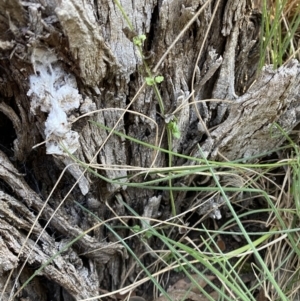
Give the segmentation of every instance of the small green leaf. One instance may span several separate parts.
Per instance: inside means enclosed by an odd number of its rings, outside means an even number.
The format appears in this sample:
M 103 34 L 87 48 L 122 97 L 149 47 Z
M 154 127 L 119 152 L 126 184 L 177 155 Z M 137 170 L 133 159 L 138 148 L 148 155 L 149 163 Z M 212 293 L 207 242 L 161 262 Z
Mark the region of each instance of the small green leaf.
M 144 233 L 144 237 L 147 239 L 150 239 L 153 235 L 151 231 L 147 231 Z
M 155 82 L 153 78 L 149 77 L 146 77 L 145 79 L 148 86 L 152 86 Z
M 142 229 L 141 228 L 139 225 L 134 225 L 132 228 L 133 231 L 137 233 L 138 232 Z
M 137 46 L 142 46 L 143 42 L 145 41 L 146 37 L 145 35 L 138 35 L 140 36 L 135 36 L 133 39 L 133 43 Z
M 171 121 L 168 125 L 169 129 L 170 129 L 172 134 L 174 138 L 179 139 L 181 135 L 180 132 L 178 125 L 176 121 Z
M 161 83 L 164 79 L 164 77 L 162 76 L 156 76 L 155 79 L 156 84 L 157 83 Z

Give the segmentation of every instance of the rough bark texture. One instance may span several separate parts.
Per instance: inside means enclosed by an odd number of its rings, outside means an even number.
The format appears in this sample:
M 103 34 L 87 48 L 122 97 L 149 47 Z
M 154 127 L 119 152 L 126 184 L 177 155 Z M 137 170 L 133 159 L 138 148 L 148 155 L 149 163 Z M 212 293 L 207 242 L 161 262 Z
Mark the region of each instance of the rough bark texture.
M 97 162 L 106 167 L 99 173 L 110 179 L 128 176 L 126 171 L 107 167 L 117 165 L 151 167 L 154 151 L 113 134 L 106 142 L 109 133 L 88 122 L 92 119 L 111 128 L 118 122 L 117 130 L 148 143 L 156 144 L 156 126 L 150 119 L 130 113 L 122 113 L 144 82 L 144 73 L 141 60 L 128 34 L 128 27 L 115 3 L 110 0 L 50 0 L 22 2 L 18 0 L 2 0 L 0 4 L 0 110 L 1 114 L 0 189 L 0 287 L 2 300 L 8 300 L 31 274 L 68 243 L 97 222 L 73 204 L 75 200 L 85 205 L 102 220 L 114 216 L 105 203 L 113 207 L 117 215 L 123 215 L 127 212 L 118 200 L 123 200 L 139 214 L 146 215 L 147 204 L 164 207 L 163 219 L 169 216 L 170 210 L 167 196 L 157 197 L 157 191 L 143 190 L 109 183 L 87 174 L 81 176 L 82 168 L 72 164 L 48 200 L 47 199 L 63 168 L 73 162 L 69 157 L 58 154 L 62 151 L 57 144 L 62 141 L 75 151 L 75 156 L 85 162 Z M 173 150 L 183 154 L 198 156 L 198 143 L 209 158 L 247 159 L 251 156 L 268 151 L 280 145 L 284 140 L 271 126 L 276 121 L 288 134 L 300 121 L 300 64 L 292 60 L 277 71 L 268 65 L 256 79 L 259 50 L 260 13 L 252 8 L 250 1 L 242 0 L 198 1 L 156 0 L 122 0 L 121 3 L 135 28 L 136 34 L 146 34 L 144 52 L 149 53 L 148 62 L 152 69 L 188 22 L 202 9 L 195 21 L 185 32 L 168 54 L 157 71 L 166 78 L 159 88 L 164 101 L 165 113 L 171 114 L 180 106 L 193 101 L 216 99 L 182 107 L 176 114 L 182 137 L 173 141 Z M 121 244 L 112 244 L 117 240 L 101 226 L 84 236 L 50 263 L 16 296 L 14 300 L 78 300 L 98 295 L 104 288 L 111 291 L 120 287 L 121 280 L 131 263 Z M 165 120 L 158 108 L 157 101 L 151 87 L 145 87 L 129 108 L 151 118 L 158 124 L 158 136 L 162 138 L 162 147 L 167 148 L 167 141 L 164 135 Z M 57 94 L 61 97 L 59 110 L 64 109 L 59 131 L 53 124 L 54 106 Z M 160 153 L 155 162 L 155 166 L 168 166 L 167 157 Z M 98 108 L 103 110 L 72 124 L 73 119 Z M 52 215 L 77 179 L 79 183 L 57 211 Z M 175 158 L 173 165 L 191 164 Z M 177 198 L 177 208 L 186 195 L 180 194 Z M 47 138 L 47 144 L 32 149 Z M 18 272 L 25 262 L 25 267 L 19 278 Z M 10 271 L 13 276 L 5 283 Z M 41 230 L 50 219 L 45 231 Z M 185 185 L 193 181 L 190 176 Z M 213 26 L 208 27 L 213 17 Z M 121 236 L 127 233 L 119 231 Z

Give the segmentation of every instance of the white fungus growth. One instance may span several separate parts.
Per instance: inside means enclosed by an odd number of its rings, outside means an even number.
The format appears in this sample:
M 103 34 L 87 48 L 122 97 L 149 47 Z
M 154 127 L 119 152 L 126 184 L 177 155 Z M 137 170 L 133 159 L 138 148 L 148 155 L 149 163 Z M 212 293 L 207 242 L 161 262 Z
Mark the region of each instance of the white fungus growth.
M 57 101 L 53 101 L 48 117 L 45 123 L 45 133 L 47 137 L 47 138 L 52 134 L 56 136 L 63 137 L 70 130 L 70 126 L 68 125 L 67 116 L 65 112 L 56 102 Z
M 36 75 L 30 75 L 30 89 L 27 94 L 31 99 L 31 112 L 35 115 L 38 109 L 49 114 L 45 123 L 46 150 L 47 154 L 54 154 L 61 155 L 65 154 L 61 144 L 71 153 L 75 152 L 79 146 L 79 134 L 71 130 L 71 126 L 67 116 L 72 110 L 77 109 L 82 101 L 82 96 L 78 92 L 76 81 L 74 76 L 66 73 L 59 64 L 55 54 L 45 49 L 37 48 L 32 55 L 32 61 Z

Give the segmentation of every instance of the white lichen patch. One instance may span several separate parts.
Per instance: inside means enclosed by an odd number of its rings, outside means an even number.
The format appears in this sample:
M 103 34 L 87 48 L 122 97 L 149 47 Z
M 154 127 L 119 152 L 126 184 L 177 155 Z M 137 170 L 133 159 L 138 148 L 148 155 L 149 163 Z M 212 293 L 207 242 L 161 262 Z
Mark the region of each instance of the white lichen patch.
M 78 109 L 82 101 L 82 97 L 78 92 L 76 81 L 74 76 L 66 73 L 61 67 L 55 54 L 46 49 L 38 48 L 33 51 L 32 58 L 35 74 L 30 76 L 30 89 L 27 94 L 31 99 L 31 112 L 36 115 L 38 109 L 49 114 L 48 115 L 44 125 L 45 127 L 44 132 L 46 140 L 46 150 L 47 154 L 66 155 L 64 148 L 73 154 L 79 146 L 79 134 L 71 129 L 71 125 L 68 116 L 73 110 Z
M 95 104 L 90 100 L 84 101 L 78 91 L 75 77 L 64 70 L 58 60 L 55 54 L 49 50 L 44 48 L 37 48 L 33 51 L 31 59 L 34 70 L 34 74 L 30 76 L 30 88 L 27 94 L 31 99 L 31 113 L 37 116 L 38 121 L 45 120 L 40 116 L 42 111 L 48 114 L 44 124 L 39 124 L 38 128 L 43 129 L 46 142 L 46 154 L 60 155 L 60 160 L 67 166 L 69 171 L 78 182 L 79 187 L 83 195 L 87 194 L 89 190 L 89 183 L 85 176 L 83 176 L 80 167 L 73 164 L 72 160 L 68 157 L 67 153 L 73 153 L 79 148 L 79 134 L 71 129 L 71 123 L 74 118 L 74 110 L 83 111 L 87 114 L 89 109 L 95 109 Z M 78 107 L 81 105 L 85 106 L 82 110 Z
M 224 202 L 223 198 L 221 197 L 217 197 L 215 198 L 211 198 L 205 201 L 197 210 L 198 214 L 203 215 L 207 215 L 207 213 L 209 217 L 213 219 L 217 219 L 218 220 L 222 218 L 221 212 L 219 208 Z

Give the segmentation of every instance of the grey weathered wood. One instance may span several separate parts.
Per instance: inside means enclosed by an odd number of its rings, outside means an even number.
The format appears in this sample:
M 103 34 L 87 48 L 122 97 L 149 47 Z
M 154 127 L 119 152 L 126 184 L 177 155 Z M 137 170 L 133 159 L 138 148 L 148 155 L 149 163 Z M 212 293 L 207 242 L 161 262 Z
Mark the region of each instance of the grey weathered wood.
M 242 96 L 236 99 L 230 106 L 229 115 L 226 121 L 210 134 L 212 141 L 204 143 L 203 147 L 205 151 L 211 148 L 210 153 L 214 158 L 218 152 L 230 160 L 242 158 L 246 161 L 253 156 L 265 153 L 279 146 L 285 139 L 281 131 L 274 126 L 275 122 L 279 124 L 286 133 L 290 133 L 297 125 L 300 121 L 299 109 L 300 93 L 299 85 L 300 81 L 300 65 L 298 61 L 292 60 L 277 70 L 273 70 L 271 66 L 265 67 L 261 75 L 248 91 Z
M 45 145 L 31 149 L 46 138 L 45 127 L 51 108 L 51 92 L 56 84 L 63 87 L 69 84 L 77 91 L 80 106 L 67 112 L 66 130 L 76 132 L 80 138 L 71 145 L 77 148 L 75 156 L 88 164 L 92 160 L 106 167 L 100 173 L 110 179 L 128 176 L 128 171 L 109 168 L 114 165 L 125 165 L 149 167 L 153 164 L 153 150 L 112 135 L 103 146 L 109 133 L 89 123 L 89 119 L 113 128 L 118 120 L 117 130 L 153 145 L 162 137 L 160 146 L 167 148 L 165 120 L 176 115 L 182 136 L 173 142 L 173 151 L 196 156 L 199 142 L 208 158 L 244 159 L 279 146 L 284 139 L 270 135 L 271 125 L 275 120 L 289 133 L 299 122 L 299 62 L 293 60 L 276 71 L 267 66 L 257 78 L 260 13 L 251 7 L 251 1 L 221 0 L 207 38 L 205 36 L 217 1 L 138 0 L 121 2 L 133 25 L 136 33 L 147 35 L 144 48 L 149 66 L 153 68 L 192 18 L 203 8 L 193 24 L 186 30 L 156 71 L 166 79 L 159 87 L 164 102 L 165 112 L 159 111 L 152 87 L 145 87 L 130 106 L 130 110 L 150 117 L 157 123 L 157 127 L 147 118 L 123 111 L 143 84 L 145 74 L 140 57 L 128 34 L 128 27 L 114 2 L 109 0 L 44 0 L 37 3 L 14 0 L 2 0 L 0 4 L 0 71 L 0 110 L 10 121 L 3 122 L 15 134 L 2 144 L 8 149 L 0 153 L 1 202 L 0 241 L 0 287 L 2 292 L 8 272 L 16 268 L 2 300 L 7 300 L 15 280 L 19 287 L 33 270 L 42 264 L 63 245 L 96 224 L 95 220 L 74 205 L 74 200 L 84 204 L 103 220 L 113 216 L 106 203 L 120 215 L 127 213 L 121 201 L 125 202 L 139 214 L 147 216 L 153 199 L 159 200 L 164 208 L 161 218 L 169 217 L 169 200 L 166 195 L 158 196 L 156 191 L 144 190 L 108 183 L 89 174 L 81 175 L 83 167 L 71 166 L 45 207 L 20 255 L 21 246 L 60 173 L 71 161 L 70 157 L 46 155 Z M 116 238 L 101 226 L 56 258 L 25 290 L 31 300 L 46 300 L 48 291 L 42 288 L 42 276 L 49 280 L 45 286 L 53 289 L 52 300 L 70 300 L 96 296 L 103 289 L 112 290 L 118 288 L 125 273 L 124 265 L 130 264 Z M 40 77 L 40 68 L 46 68 L 50 74 L 58 73 L 55 84 L 44 85 L 40 93 L 28 93 L 30 76 Z M 44 225 L 76 180 L 80 184 L 67 198 L 35 246 L 34 242 Z M 155 166 L 168 166 L 165 154 L 158 154 Z M 73 123 L 76 118 L 95 109 L 104 110 Z M 18 280 L 17 273 L 29 253 L 28 262 Z M 174 157 L 173 165 L 193 164 Z M 183 192 L 177 195 L 177 208 L 186 197 Z M 142 244 L 135 242 L 137 254 L 145 250 Z M 181 181 L 188 186 L 194 180 L 191 176 Z M 61 136 L 51 133 L 51 141 L 58 142 Z M 127 235 L 126 230 L 119 230 L 120 235 Z M 203 101 L 194 105 L 192 101 Z M 208 101 L 215 97 L 218 101 Z M 111 243 L 103 243 L 104 238 Z

